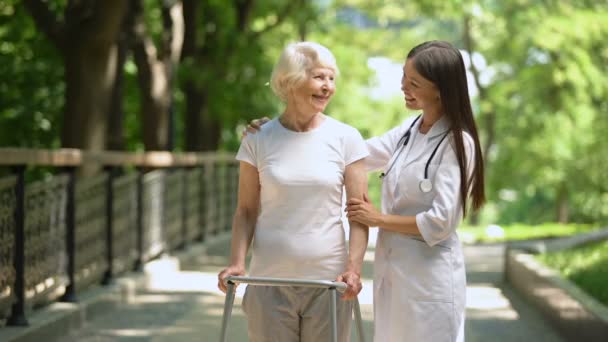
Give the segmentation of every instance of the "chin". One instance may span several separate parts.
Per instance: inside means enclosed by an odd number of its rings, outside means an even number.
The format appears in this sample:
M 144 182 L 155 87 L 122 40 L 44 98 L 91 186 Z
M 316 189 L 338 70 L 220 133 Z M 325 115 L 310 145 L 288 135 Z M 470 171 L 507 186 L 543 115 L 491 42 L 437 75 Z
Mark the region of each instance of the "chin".
M 317 106 L 316 105 L 315 110 L 319 112 L 322 112 L 326 109 L 327 105 L 322 105 L 324 106 Z
M 414 110 L 418 110 L 421 108 L 418 106 L 406 103 L 405 106 L 407 109 Z

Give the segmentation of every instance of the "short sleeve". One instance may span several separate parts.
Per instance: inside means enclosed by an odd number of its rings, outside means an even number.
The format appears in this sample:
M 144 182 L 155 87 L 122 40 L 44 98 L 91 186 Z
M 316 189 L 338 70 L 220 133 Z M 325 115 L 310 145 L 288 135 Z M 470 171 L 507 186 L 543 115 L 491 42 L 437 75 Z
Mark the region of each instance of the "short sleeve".
M 257 134 L 254 135 L 250 134 L 243 138 L 240 146 L 236 156 L 237 160 L 246 162 L 257 168 L 258 166 L 257 160 L 256 136 Z
M 369 154 L 366 144 L 361 135 L 359 131 L 352 127 L 348 127 L 344 141 L 344 156 L 345 166 L 367 157 Z

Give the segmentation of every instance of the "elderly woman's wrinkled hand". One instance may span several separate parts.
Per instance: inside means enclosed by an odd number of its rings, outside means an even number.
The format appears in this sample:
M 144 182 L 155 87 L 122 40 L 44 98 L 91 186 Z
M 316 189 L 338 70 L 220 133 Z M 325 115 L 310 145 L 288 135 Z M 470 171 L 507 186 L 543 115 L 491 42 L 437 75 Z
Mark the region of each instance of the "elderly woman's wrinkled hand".
M 245 275 L 245 269 L 244 267 L 234 266 L 230 266 L 222 270 L 218 275 L 218 287 L 221 291 L 225 293 L 227 292 L 227 288 L 225 280 L 228 276 L 241 276 Z
M 360 274 L 353 271 L 346 271 L 340 275 L 335 281 L 346 283 L 347 287 L 341 298 L 346 300 L 350 300 L 356 298 L 359 293 L 362 289 L 362 285 L 360 277 Z

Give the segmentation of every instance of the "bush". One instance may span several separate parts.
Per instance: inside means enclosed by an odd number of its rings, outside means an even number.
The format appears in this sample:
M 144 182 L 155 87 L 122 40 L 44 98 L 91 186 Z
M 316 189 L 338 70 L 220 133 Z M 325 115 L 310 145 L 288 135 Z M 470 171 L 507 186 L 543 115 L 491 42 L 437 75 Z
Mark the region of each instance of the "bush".
M 558 270 L 563 277 L 573 282 L 590 295 L 605 305 L 608 305 L 608 271 L 608 241 L 601 241 L 603 242 L 595 243 L 572 249 L 536 255 L 537 259 L 552 268 Z

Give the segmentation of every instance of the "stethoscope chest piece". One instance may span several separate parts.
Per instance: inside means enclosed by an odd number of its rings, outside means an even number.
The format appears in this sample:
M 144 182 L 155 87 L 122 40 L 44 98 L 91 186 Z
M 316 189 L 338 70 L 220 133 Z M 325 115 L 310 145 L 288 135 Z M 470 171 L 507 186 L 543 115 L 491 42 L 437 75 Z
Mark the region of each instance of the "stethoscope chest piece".
M 420 190 L 424 193 L 427 193 L 431 191 L 433 187 L 432 184 L 432 182 L 428 179 L 426 178 L 421 181 L 420 180 L 419 186 Z

